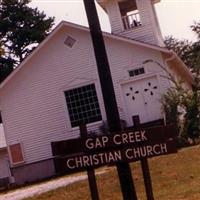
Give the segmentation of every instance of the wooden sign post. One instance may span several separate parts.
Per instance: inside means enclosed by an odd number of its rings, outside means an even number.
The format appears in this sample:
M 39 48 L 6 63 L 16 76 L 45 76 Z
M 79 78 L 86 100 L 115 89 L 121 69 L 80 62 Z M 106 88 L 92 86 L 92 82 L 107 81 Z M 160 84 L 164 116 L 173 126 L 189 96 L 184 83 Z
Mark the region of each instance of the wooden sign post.
M 142 169 L 143 176 L 145 187 L 146 194 L 147 198 L 147 200 L 154 200 L 154 198 L 152 184 L 150 172 L 147 158 L 143 158 L 140 160 Z M 134 122 L 133 127 L 136 128 L 140 128 L 140 120 L 139 116 L 135 116 L 134 120 L 133 118 L 133 124 Z
M 93 168 L 89 167 L 88 169 L 87 167 L 87 172 L 89 184 L 91 196 L 92 200 L 99 200 L 99 196 L 98 191 L 96 180 L 95 174 L 95 170 Z M 81 138 L 84 139 L 88 137 L 87 132 L 87 128 L 85 124 L 83 124 L 79 126 Z
M 142 170 L 143 176 L 145 187 L 146 194 L 147 198 L 147 200 L 154 200 L 153 191 L 151 177 L 149 167 L 147 158 L 142 158 L 141 161 Z

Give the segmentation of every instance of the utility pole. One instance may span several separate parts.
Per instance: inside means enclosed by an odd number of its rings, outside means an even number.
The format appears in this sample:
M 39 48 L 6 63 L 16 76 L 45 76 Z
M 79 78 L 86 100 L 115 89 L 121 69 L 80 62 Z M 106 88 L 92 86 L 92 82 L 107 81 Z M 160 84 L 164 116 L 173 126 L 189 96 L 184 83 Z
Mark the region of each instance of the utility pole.
M 117 132 L 121 131 L 120 117 L 119 115 L 113 84 L 109 65 L 102 33 L 101 30 L 99 21 L 95 4 L 94 0 L 83 0 L 84 2 L 86 12 L 88 20 L 94 51 L 99 75 L 104 103 L 107 119 L 108 124 L 110 132 Z M 116 165 L 119 177 L 122 192 L 124 200 L 137 200 L 137 198 L 134 186 L 130 167 L 128 163 L 124 162 Z

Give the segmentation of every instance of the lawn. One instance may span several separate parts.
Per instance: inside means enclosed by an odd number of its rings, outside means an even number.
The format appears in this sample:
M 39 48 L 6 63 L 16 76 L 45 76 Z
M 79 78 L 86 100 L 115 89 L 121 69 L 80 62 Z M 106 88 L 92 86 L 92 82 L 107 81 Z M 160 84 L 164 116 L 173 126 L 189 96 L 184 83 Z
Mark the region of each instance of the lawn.
M 192 147 L 186 148 L 181 150 L 176 154 L 149 159 L 149 164 L 152 177 L 152 181 L 154 193 L 155 200 L 200 200 L 200 145 Z M 72 185 L 49 192 L 42 195 L 26 199 L 27 200 L 56 200 L 60 199 L 73 200 L 90 200 L 90 194 L 87 181 L 82 181 Z M 118 179 L 116 171 L 114 167 L 108 169 L 108 172 L 97 176 L 97 182 L 99 190 L 100 199 L 105 200 L 122 200 Z M 138 198 L 138 200 L 146 200 L 144 189 L 140 163 L 136 162 L 131 165 Z

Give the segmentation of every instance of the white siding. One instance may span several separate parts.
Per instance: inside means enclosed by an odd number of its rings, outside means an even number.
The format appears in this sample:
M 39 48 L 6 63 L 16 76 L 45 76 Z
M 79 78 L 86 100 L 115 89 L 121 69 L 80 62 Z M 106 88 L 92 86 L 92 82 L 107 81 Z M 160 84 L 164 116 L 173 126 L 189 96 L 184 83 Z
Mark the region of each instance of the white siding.
M 89 82 L 95 83 L 104 121 L 105 115 L 99 81 L 97 73 L 94 55 L 90 37 L 88 32 L 68 28 L 62 28 L 38 53 L 23 66 L 16 76 L 6 85 L 1 93 L 1 103 L 2 115 L 5 129 L 6 137 L 8 145 L 20 142 L 23 146 L 25 161 L 29 163 L 52 157 L 50 142 L 54 141 L 63 140 L 78 136 L 79 132 L 77 128 L 71 128 L 67 112 L 67 108 L 64 96 L 64 91 L 70 88 L 86 84 Z M 126 120 L 127 116 L 124 107 L 121 90 L 121 84 L 125 81 L 130 79 L 127 74 L 127 70 L 133 66 L 139 65 L 144 61 L 148 59 L 152 59 L 157 61 L 163 63 L 160 52 L 122 42 L 106 38 L 106 44 L 117 100 L 121 118 Z M 68 34 L 77 40 L 73 48 L 69 48 L 63 43 Z M 148 73 L 150 74 L 163 72 L 157 65 L 149 66 Z M 100 124 L 96 122 L 89 127 L 90 131 L 98 128 Z M 163 88 L 168 87 L 168 80 L 160 79 Z
M 120 35 L 132 38 L 140 41 L 158 45 L 163 46 L 162 36 L 161 35 L 159 25 L 157 22 L 156 14 L 153 6 L 150 0 L 137 0 L 137 4 L 141 20 L 141 23 L 142 25 L 138 27 L 136 27 L 130 30 L 121 32 Z
M 114 33 L 118 33 L 122 31 L 123 31 L 123 26 L 121 18 L 121 16 L 118 3 L 117 0 L 112 0 L 114 1 L 108 1 L 107 5 L 106 3 L 106 8 L 110 22 L 112 32 Z
M 9 144 L 21 142 L 23 146 L 25 159 L 26 162 L 33 162 L 42 159 L 49 158 L 51 155 L 51 149 L 50 142 L 78 136 L 78 131 L 73 131 L 67 118 L 66 105 L 63 92 L 67 85 L 71 83 L 74 79 L 86 79 L 85 83 L 89 80 L 95 80 L 98 87 L 98 79 L 96 70 L 94 70 L 95 66 L 95 61 L 93 56 L 91 42 L 89 42 L 89 34 L 86 32 L 79 32 L 72 30 L 69 31 L 71 36 L 78 40 L 72 49 L 69 48 L 63 44 L 64 41 L 67 36 L 66 29 L 60 31 L 58 35 L 51 40 L 48 45 L 41 49 L 35 57 L 28 62 L 4 90 L 2 94 L 4 96 L 1 100 L 3 121 L 6 127 L 6 138 Z
M 163 46 L 164 46 L 157 18 L 155 11 L 154 6 L 151 1 L 152 0 L 136 0 L 138 10 L 139 10 L 140 17 L 142 25 L 133 28 L 128 30 L 124 30 L 123 26 L 120 12 L 117 0 L 113 0 L 111 1 L 107 1 L 105 7 L 110 20 L 111 27 L 112 33 L 127 37 L 133 39 L 140 41 L 158 45 Z

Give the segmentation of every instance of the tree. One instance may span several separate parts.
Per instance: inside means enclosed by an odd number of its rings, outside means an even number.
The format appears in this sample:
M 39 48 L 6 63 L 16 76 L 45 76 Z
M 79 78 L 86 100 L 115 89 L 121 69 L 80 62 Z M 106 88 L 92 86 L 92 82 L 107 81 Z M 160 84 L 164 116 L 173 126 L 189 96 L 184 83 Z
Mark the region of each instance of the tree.
M 46 17 L 46 15 L 42 12 L 38 12 L 40 11 L 36 8 L 27 7 L 31 0 L 1 0 L 0 7 L 0 44 L 4 51 L 4 55 L 0 58 L 0 68 L 5 67 L 11 66 L 12 63 L 14 68 L 20 63 L 21 63 L 26 56 L 30 54 L 30 53 L 48 34 L 53 25 L 54 18 L 50 17 Z M 6 71 L 5 69 L 1 69 L 0 72 Z
M 192 31 L 196 34 L 197 38 L 197 41 L 193 42 L 188 40 L 180 40 L 171 36 L 166 37 L 165 40 L 165 44 L 167 48 L 172 50 L 176 52 L 177 54 L 183 61 L 191 70 L 194 73 L 200 73 L 200 50 L 200 22 L 194 22 L 190 27 Z
M 2 47 L 0 45 L 0 58 L 4 53 L 4 51 Z
M 180 40 L 176 38 L 173 37 L 173 36 L 169 36 L 165 38 L 165 41 L 164 41 L 167 48 L 174 51 L 182 60 L 186 65 L 192 68 L 191 63 L 191 57 L 193 56 L 191 56 L 193 45 L 192 47 L 193 43 L 191 41 L 187 40 Z
M 165 119 L 167 124 L 172 123 L 174 123 L 176 126 L 177 131 L 179 131 L 180 130 L 179 117 L 181 113 L 178 110 L 179 104 L 180 106 L 180 98 L 181 98 L 180 94 L 177 89 L 173 88 L 171 88 L 161 97 L 162 108 L 165 114 Z
M 192 25 L 191 26 L 192 31 L 196 34 L 197 38 L 197 41 L 193 43 L 192 48 L 192 52 L 191 54 L 193 62 L 191 63 L 193 63 L 194 71 L 198 77 L 199 79 L 200 73 L 200 22 L 196 22 Z
M 0 57 L 0 83 L 13 71 L 13 67 L 14 63 L 13 59 L 8 58 L 6 59 L 2 57 Z
M 13 60 L 11 59 L 7 59 L 3 58 L 4 53 L 5 53 L 3 48 L 0 45 L 0 84 L 13 70 Z
M 185 109 L 185 117 L 184 115 L 185 120 L 184 127 L 182 135 L 185 138 L 191 138 L 193 141 L 200 136 L 200 22 L 195 22 L 191 27 L 192 31 L 197 34 L 197 41 L 193 42 L 186 40 L 179 40 L 171 36 L 166 38 L 165 43 L 168 48 L 174 50 L 190 69 L 194 76 L 194 82 L 192 86 L 193 91 L 188 93 L 183 87 L 180 93 L 180 88 L 173 91 L 173 94 L 177 94 L 177 91 L 180 97 L 177 102 L 177 98 L 175 99 L 171 98 L 170 105 L 169 102 L 169 96 L 164 96 L 162 102 L 163 100 L 164 105 L 167 104 L 167 108 L 170 107 L 169 111 L 166 109 L 164 110 L 170 114 L 170 110 L 178 110 L 178 105 Z

